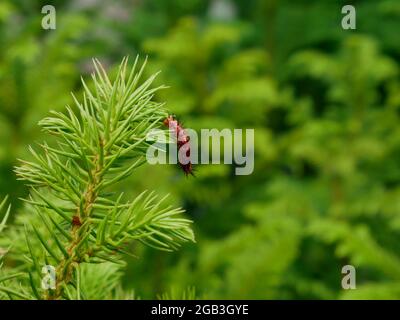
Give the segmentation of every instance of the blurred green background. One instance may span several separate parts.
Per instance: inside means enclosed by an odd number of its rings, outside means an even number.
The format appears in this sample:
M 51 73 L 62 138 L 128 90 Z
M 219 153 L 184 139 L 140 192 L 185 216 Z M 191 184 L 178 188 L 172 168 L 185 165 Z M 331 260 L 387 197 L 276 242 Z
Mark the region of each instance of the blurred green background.
M 138 259 L 130 258 L 124 282 L 125 287 L 134 289 L 141 298 L 155 298 L 158 294 L 194 286 L 199 297 L 214 299 L 315 299 L 400 298 L 400 40 L 400 0 L 373 0 L 351 1 L 357 11 L 357 30 L 343 30 L 341 8 L 350 1 L 316 0 L 79 0 L 68 1 L 0 0 L 0 195 L 10 194 L 15 209 L 22 210 L 19 198 L 28 192 L 17 180 L 12 170 L 17 158 L 28 158 L 27 145 L 43 139 L 36 122 L 53 109 L 62 110 L 71 100 L 70 91 L 80 92 L 80 75 L 87 77 L 92 70 L 91 57 L 98 57 L 108 70 L 113 70 L 125 55 L 149 55 L 148 73 L 163 70 L 157 81 L 171 86 L 156 96 L 189 128 L 255 128 L 255 172 L 248 176 L 234 176 L 234 167 L 227 165 L 199 165 L 196 178 L 186 178 L 175 165 L 144 166 L 121 189 L 134 195 L 145 189 L 155 189 L 161 194 L 171 193 L 173 202 L 182 205 L 193 220 L 197 243 L 186 246 L 176 253 L 162 253 L 137 245 Z M 357 290 L 342 290 L 341 267 L 350 263 L 356 267 Z M 41 8 L 48 3 L 57 9 L 57 30 L 43 30 Z

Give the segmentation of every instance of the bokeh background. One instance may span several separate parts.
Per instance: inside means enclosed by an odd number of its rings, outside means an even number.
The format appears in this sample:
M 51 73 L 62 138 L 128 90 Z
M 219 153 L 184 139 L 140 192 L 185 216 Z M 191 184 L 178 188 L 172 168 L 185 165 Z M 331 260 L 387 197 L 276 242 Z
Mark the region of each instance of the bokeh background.
M 125 55 L 149 57 L 147 73 L 163 70 L 157 81 L 171 86 L 156 96 L 190 128 L 255 128 L 255 172 L 249 176 L 234 176 L 234 167 L 227 165 L 199 165 L 195 177 L 186 178 L 174 165 L 143 166 L 121 189 L 134 195 L 148 188 L 163 194 L 170 193 L 172 202 L 183 206 L 193 221 L 197 243 L 185 246 L 176 253 L 162 253 L 137 245 L 137 259 L 129 258 L 124 284 L 142 298 L 155 298 L 158 294 L 195 287 L 197 296 L 214 299 L 315 299 L 400 298 L 400 40 L 400 2 L 396 0 L 333 1 L 329 0 L 79 0 L 66 1 L 0 0 L 0 195 L 10 194 L 16 212 L 23 210 L 18 198 L 27 194 L 25 187 L 17 181 L 12 169 L 18 158 L 28 158 L 27 145 L 44 139 L 36 123 L 52 109 L 62 110 L 71 101 L 70 91 L 80 92 L 80 75 L 87 77 L 92 70 L 91 57 L 97 57 L 111 73 Z M 341 8 L 350 1 L 357 9 L 357 30 L 343 30 Z M 347 264 L 355 265 L 357 290 L 341 289 L 341 267 Z M 41 8 L 48 3 L 57 9 L 57 30 L 43 30 Z

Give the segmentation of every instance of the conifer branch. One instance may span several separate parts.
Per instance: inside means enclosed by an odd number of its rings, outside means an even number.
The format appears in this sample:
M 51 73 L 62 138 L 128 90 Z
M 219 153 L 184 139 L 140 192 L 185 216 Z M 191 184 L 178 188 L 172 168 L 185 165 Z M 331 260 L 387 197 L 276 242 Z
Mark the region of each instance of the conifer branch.
M 182 209 L 163 206 L 165 198 L 161 198 L 153 192 L 144 191 L 131 201 L 124 202 L 122 194 L 117 197 L 110 195 L 113 186 L 132 174 L 134 170 L 145 162 L 145 154 L 149 145 L 145 137 L 151 129 L 161 126 L 167 115 L 164 105 L 153 100 L 154 93 L 163 87 L 152 88 L 156 74 L 142 82 L 145 63 L 138 70 L 138 58 L 132 69 L 128 70 L 128 59 L 124 58 L 120 66 L 115 80 L 111 81 L 98 60 L 93 61 L 96 72 L 92 76 L 93 86 L 82 80 L 84 91 L 82 101 L 74 96 L 75 107 L 67 106 L 66 113 L 51 111 L 51 116 L 42 120 L 39 124 L 45 132 L 56 137 L 55 145 L 40 144 L 38 152 L 30 146 L 33 161 L 21 161 L 21 165 L 15 169 L 19 179 L 24 180 L 31 188 L 31 195 L 24 201 L 35 213 L 35 218 L 25 223 L 24 230 L 26 246 L 14 255 L 20 258 L 27 288 L 19 290 L 11 286 L 14 277 L 3 278 L 11 285 L 0 289 L 11 298 L 66 299 L 86 297 L 85 266 L 89 264 L 123 264 L 122 253 L 128 253 L 126 244 L 136 240 L 157 249 L 169 251 L 177 249 L 181 243 L 195 240 L 188 220 L 181 217 Z M 41 268 L 45 265 L 55 266 L 56 287 L 45 291 L 41 287 L 42 275 Z

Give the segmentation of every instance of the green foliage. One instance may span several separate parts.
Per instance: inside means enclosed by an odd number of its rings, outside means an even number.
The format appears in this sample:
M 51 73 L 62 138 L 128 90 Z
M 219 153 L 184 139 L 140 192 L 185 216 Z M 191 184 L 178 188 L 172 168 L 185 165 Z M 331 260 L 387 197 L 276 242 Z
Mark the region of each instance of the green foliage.
M 141 190 L 155 190 L 155 194 L 171 194 L 156 211 L 149 213 L 154 240 L 135 241 L 114 254 L 114 244 L 108 244 L 100 264 L 82 263 L 72 272 L 74 281 L 63 293 L 65 298 L 194 298 L 194 285 L 197 298 L 322 299 L 399 299 L 399 289 L 400 133 L 398 127 L 400 114 L 399 41 L 399 0 L 354 1 L 357 12 L 357 30 L 343 30 L 340 25 L 344 1 L 291 0 L 156 0 L 128 2 L 122 0 L 66 3 L 57 0 L 57 31 L 40 30 L 40 8 L 45 2 L 2 0 L 0 7 L 0 125 L 0 194 L 9 194 L 15 211 L 0 239 L 0 249 L 7 254 L 0 277 L 19 276 L 4 281 L 0 285 L 12 290 L 11 296 L 4 292 L 2 298 L 33 297 L 28 271 L 37 287 L 40 281 L 25 240 L 24 228 L 27 224 L 32 253 L 42 263 L 65 257 L 61 247 L 67 243 L 72 220 L 88 179 L 85 167 L 74 176 L 67 172 L 85 164 L 81 153 L 61 147 L 49 136 L 43 148 L 51 153 L 50 162 L 56 167 L 48 177 L 42 173 L 48 169 L 46 151 L 35 151 L 36 157 L 25 152 L 25 146 L 42 137 L 35 123 L 49 111 L 74 102 L 67 92 L 77 89 L 77 75 L 90 73 L 87 56 L 99 56 L 107 68 L 118 74 L 119 57 L 127 52 L 150 54 L 151 61 L 143 73 L 149 77 L 158 70 L 164 71 L 154 80 L 157 86 L 168 82 L 170 89 L 154 91 L 153 106 L 163 101 L 185 126 L 198 130 L 204 128 L 255 128 L 255 170 L 252 175 L 237 177 L 229 165 L 197 165 L 196 179 L 185 179 L 175 166 L 135 166 L 147 144 L 140 142 L 129 157 L 103 177 L 110 182 L 125 170 L 134 170 L 134 174 L 104 189 L 104 199 L 93 208 L 90 219 L 95 230 L 88 240 L 89 247 L 112 237 L 109 226 L 114 220 L 105 221 L 105 207 L 118 204 L 116 219 L 126 219 L 128 229 L 147 219 L 139 215 L 136 220 L 129 220 L 129 205 L 138 197 L 134 210 L 144 210 L 146 199 L 158 203 L 149 192 L 140 196 Z M 179 243 L 160 236 L 158 232 L 176 239 L 192 236 L 165 229 L 168 225 L 158 213 L 177 202 L 187 210 L 194 225 L 197 242 L 173 253 L 154 250 L 148 245 L 170 249 Z M 29 165 L 17 170 L 35 185 L 28 203 L 22 210 L 14 199 L 25 192 L 21 185 L 12 184 L 14 158 L 25 158 Z M 62 124 L 62 133 L 71 138 L 75 124 L 67 111 L 41 123 L 47 131 Z M 356 267 L 357 290 L 344 291 L 341 287 L 341 267 L 350 263 Z M 92 162 L 99 147 L 96 126 L 89 126 L 84 133 L 89 145 L 81 148 Z M 106 106 L 101 90 L 88 83 L 95 100 Z M 234 9 L 228 17 L 214 10 L 225 3 Z M 148 127 L 166 115 L 163 107 L 159 107 Z M 79 105 L 70 107 L 82 129 Z M 41 199 L 40 195 L 67 216 L 60 215 Z M 144 223 L 136 235 L 148 237 Z M 80 101 L 95 105 L 86 92 Z M 32 226 L 42 235 L 48 247 L 36 236 Z M 79 274 L 81 291 L 78 295 L 75 286 Z M 70 194 L 72 199 L 59 199 L 63 192 Z M 75 139 L 60 143 L 76 145 Z M 143 126 L 136 129 L 143 138 Z M 59 247 L 52 233 L 61 240 Z M 42 164 L 33 168 L 28 163 Z M 87 248 L 78 250 L 83 256 Z
M 218 34 L 214 23 L 201 26 L 195 19 L 182 19 L 165 37 L 146 41 L 143 48 L 151 54 L 155 68 L 163 67 L 163 81 L 176 84 L 171 90 L 161 92 L 158 96 L 173 106 L 172 111 L 183 115 L 186 122 L 196 129 L 214 127 L 219 128 L 248 127 L 255 128 L 256 150 L 255 174 L 249 177 L 233 177 L 226 166 L 200 166 L 196 180 L 178 192 L 186 205 L 194 208 L 199 246 L 180 252 L 178 266 L 171 267 L 174 258 L 147 256 L 146 267 L 130 266 L 140 275 L 144 269 L 157 270 L 151 261 L 166 265 L 163 274 L 157 277 L 164 280 L 165 287 L 195 285 L 198 292 L 209 298 L 317 298 L 324 299 L 345 298 L 398 298 L 397 284 L 400 271 L 398 251 L 398 180 L 399 66 L 394 57 L 383 52 L 378 40 L 364 35 L 350 35 L 339 39 L 333 50 L 322 50 L 317 46 L 299 50 L 291 55 L 277 77 L 270 53 L 258 48 L 243 48 L 243 27 L 225 23 Z M 341 267 L 346 264 L 355 265 L 357 272 L 357 290 L 349 292 L 341 290 Z M 147 290 L 151 277 L 142 280 L 141 287 Z
M 78 44 L 88 26 L 87 19 L 71 13 L 62 16 L 57 20 L 61 31 L 44 36 L 41 32 L 40 16 L 29 14 L 24 15 L 23 20 L 21 11 L 30 3 L 3 1 L 0 5 L 0 31 L 2 35 L 0 42 L 0 125 L 3 129 L 0 133 L 0 194 L 9 194 L 14 201 L 26 191 L 21 184 L 17 182 L 12 172 L 12 168 L 15 164 L 15 159 L 19 157 L 29 157 L 26 151 L 26 144 L 30 143 L 35 139 L 41 138 L 37 122 L 46 115 L 50 107 L 54 109 L 61 108 L 72 100 L 69 93 L 79 81 L 76 69 L 77 65 L 76 61 L 86 55 L 84 44 Z
M 162 87 L 151 88 L 155 75 L 142 82 L 143 66 L 138 69 L 138 58 L 130 71 L 127 67 L 128 59 L 124 59 L 119 68 L 116 79 L 112 82 L 99 62 L 94 60 L 96 72 L 92 76 L 94 89 L 90 89 L 82 79 L 84 90 L 82 103 L 74 96 L 76 112 L 68 105 L 66 114 L 54 111 L 51 116 L 39 122 L 44 131 L 56 137 L 57 141 L 52 147 L 46 143 L 40 145 L 41 152 L 30 148 L 34 161 L 24 161 L 16 170 L 17 175 L 31 187 L 31 195 L 25 201 L 31 215 L 22 220 L 23 225 L 17 225 L 12 237 L 13 251 L 12 256 L 18 263 L 23 275 L 18 280 L 25 285 L 19 285 L 14 278 L 7 278 L 6 286 L 2 289 L 10 298 L 37 299 L 76 299 L 111 298 L 119 283 L 121 272 L 116 265 L 123 265 L 122 254 L 129 254 L 128 244 L 136 240 L 157 249 L 169 251 L 178 248 L 182 242 L 195 240 L 189 227 L 190 221 L 181 217 L 182 209 L 163 205 L 165 197 L 160 199 L 155 193 L 144 191 L 128 202 L 123 202 L 123 194 L 117 195 L 110 193 L 113 186 L 133 173 L 143 163 L 148 145 L 146 138 L 151 129 L 160 126 L 167 115 L 161 103 L 153 102 L 153 94 Z M 46 265 L 54 266 L 56 273 L 56 287 L 47 291 L 41 289 L 42 269 Z M 89 264 L 101 264 L 94 268 Z
M 188 288 L 184 291 L 171 289 L 170 292 L 166 293 L 163 294 L 158 297 L 160 300 L 193 300 L 197 299 L 196 294 L 195 288 L 191 287 L 193 288 Z

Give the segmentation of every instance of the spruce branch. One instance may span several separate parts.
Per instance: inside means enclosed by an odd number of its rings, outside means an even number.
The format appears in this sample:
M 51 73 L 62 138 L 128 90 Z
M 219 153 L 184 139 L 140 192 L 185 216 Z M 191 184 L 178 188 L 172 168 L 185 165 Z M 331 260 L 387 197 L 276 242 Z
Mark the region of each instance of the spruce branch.
M 177 249 L 184 242 L 195 240 L 190 225 L 191 221 L 182 217 L 183 209 L 163 205 L 166 197 L 160 197 L 153 192 L 144 191 L 131 201 L 124 202 L 122 193 L 117 197 L 110 194 L 113 186 L 126 178 L 145 162 L 145 155 L 149 144 L 145 139 L 150 130 L 160 126 L 167 115 L 164 105 L 153 100 L 154 93 L 163 87 L 151 87 L 156 74 L 142 81 L 145 62 L 139 69 L 137 57 L 132 69 L 128 70 L 128 59 L 124 58 L 120 66 L 115 80 L 111 81 L 99 61 L 93 60 L 95 72 L 92 76 L 92 86 L 82 80 L 84 91 L 82 101 L 74 96 L 75 107 L 67 106 L 65 113 L 52 111 L 50 116 L 38 122 L 44 131 L 56 137 L 56 143 L 50 146 L 46 143 L 39 144 L 38 151 L 31 147 L 32 161 L 21 160 L 21 165 L 15 169 L 18 178 L 25 181 L 31 188 L 30 196 L 25 201 L 36 217 L 25 223 L 24 230 L 25 246 L 17 248 L 21 251 L 13 254 L 22 263 L 28 288 L 16 288 L 11 285 L 2 291 L 12 298 L 61 299 L 83 299 L 86 295 L 84 287 L 90 287 L 84 276 L 88 274 L 86 264 L 123 264 L 122 254 L 129 253 L 126 245 L 133 241 L 138 241 L 157 249 L 169 251 Z M 41 289 L 42 269 L 44 265 L 55 266 L 56 287 L 45 291 Z M 100 284 L 102 279 L 96 279 Z M 12 277 L 5 280 L 12 281 Z

